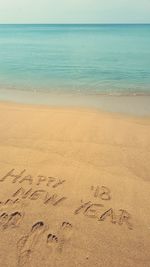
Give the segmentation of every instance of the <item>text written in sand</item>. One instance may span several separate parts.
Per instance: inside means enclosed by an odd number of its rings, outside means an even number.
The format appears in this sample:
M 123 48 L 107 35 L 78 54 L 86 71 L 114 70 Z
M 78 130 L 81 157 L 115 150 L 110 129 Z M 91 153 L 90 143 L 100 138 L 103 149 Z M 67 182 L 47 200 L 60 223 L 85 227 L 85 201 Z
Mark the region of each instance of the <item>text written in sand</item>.
M 3 201 L 0 201 L 0 205 L 3 206 L 17 204 L 21 202 L 21 203 L 25 201 L 33 201 L 40 200 L 46 205 L 52 204 L 50 205 L 56 206 L 68 198 L 64 196 L 59 193 L 59 195 L 56 191 L 58 187 L 65 183 L 65 180 L 59 178 L 48 176 L 39 175 L 35 177 L 34 176 L 30 174 L 26 174 L 26 170 L 25 169 L 22 171 L 18 173 L 13 169 L 12 169 L 0 179 L 0 182 L 4 182 L 9 180 L 11 183 L 16 184 L 14 183 L 19 184 L 19 188 L 12 193 L 11 196 Z
M 56 178 L 57 177 L 45 176 L 40 174 L 35 177 L 33 175 L 26 173 L 26 169 L 22 170 L 21 172 L 17 173 L 15 169 L 11 169 L 10 171 L 3 176 L 0 180 L 0 182 L 3 182 L 9 179 L 12 183 L 17 183 L 21 184 L 28 183 L 30 185 L 34 184 L 38 186 L 40 186 L 42 184 L 46 185 L 48 187 L 56 188 L 64 183 L 65 181 L 64 179 Z
M 132 230 L 133 228 L 132 224 L 131 223 L 131 216 L 127 211 L 123 209 L 119 209 L 119 211 L 117 212 L 112 208 L 105 208 L 105 206 L 101 203 L 94 203 L 90 201 L 85 201 L 84 203 L 82 200 L 79 206 L 74 212 L 75 215 L 81 214 L 88 218 L 92 218 L 98 220 L 96 221 L 101 222 L 107 220 L 108 220 L 112 223 L 117 225 L 121 225 L 125 224 L 126 225 L 128 229 Z
M 4 182 L 8 180 L 14 183 L 20 184 L 25 186 L 25 184 L 29 187 L 27 188 L 22 186 L 13 192 L 9 198 L 3 201 L 0 201 L 0 206 L 6 206 L 20 203 L 24 203 L 26 201 L 33 201 L 40 200 L 45 205 L 56 206 L 67 200 L 67 197 L 62 195 L 59 193 L 52 191 L 61 186 L 65 183 L 64 179 L 57 178 L 49 176 L 39 175 L 34 178 L 31 174 L 27 174 L 25 169 L 18 173 L 13 169 L 12 169 L 0 179 L 0 182 Z M 74 215 L 82 214 L 88 218 L 93 218 L 100 222 L 100 221 L 104 221 L 109 219 L 110 222 L 117 225 L 121 225 L 126 224 L 129 230 L 133 229 L 131 222 L 131 215 L 124 209 L 120 209 L 116 212 L 110 205 L 109 208 L 106 208 L 103 203 L 94 202 L 90 200 L 86 201 L 81 200 L 81 202 L 78 207 L 73 211 Z M 112 198 L 111 191 L 108 187 L 104 186 L 98 186 L 100 185 L 94 186 L 92 185 L 90 189 L 94 198 L 103 201 L 110 201 Z M 50 192 L 44 188 L 49 188 L 51 185 Z M 44 190 L 42 187 L 43 184 Z
M 62 194 L 62 186 L 67 180 L 54 177 L 41 175 L 34 176 L 28 173 L 25 169 L 18 173 L 15 169 L 12 169 L 0 178 L 0 182 L 3 183 L 8 181 L 15 185 L 14 191 L 4 201 L 0 201 L 0 208 L 5 211 L 0 211 L 0 229 L 1 231 L 17 229 L 23 221 L 24 216 L 27 215 L 23 211 L 19 211 L 19 204 L 29 204 L 28 202 L 32 203 L 39 200 L 45 207 L 50 205 L 52 209 L 69 199 Z M 132 217 L 125 209 L 120 209 L 117 211 L 111 206 L 112 192 L 108 187 L 103 185 L 90 186 L 90 197 L 83 201 L 83 197 L 75 207 L 72 207 L 72 215 L 79 217 L 83 216 L 89 220 L 93 219 L 100 224 L 105 221 L 119 226 L 125 225 L 126 229 L 132 230 L 133 228 L 131 221 Z M 73 230 L 72 224 L 67 220 L 62 223 L 57 231 L 53 232 L 49 232 L 49 222 L 48 224 L 38 218 L 37 222 L 33 224 L 29 232 L 25 234 L 17 241 L 18 261 L 18 267 L 21 267 L 29 263 L 36 245 L 38 243 L 42 240 L 42 236 L 45 235 L 44 240 L 44 244 L 49 249 L 49 253 L 53 251 L 61 253 L 65 247 L 65 243 L 69 241 Z M 9 206 L 9 212 L 5 210 Z M 16 184 L 18 188 L 16 190 Z

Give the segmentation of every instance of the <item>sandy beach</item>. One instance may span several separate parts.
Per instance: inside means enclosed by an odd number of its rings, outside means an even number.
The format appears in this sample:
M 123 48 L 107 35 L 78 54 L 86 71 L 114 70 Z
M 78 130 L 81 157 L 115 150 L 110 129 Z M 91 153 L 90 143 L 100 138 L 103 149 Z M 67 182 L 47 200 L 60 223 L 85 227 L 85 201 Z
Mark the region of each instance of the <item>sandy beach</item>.
M 58 108 L 53 107 L 7 103 L 0 102 L 0 241 L 0 267 L 42 267 L 86 267 L 94 267 L 146 267 L 150 266 L 150 255 L 149 251 L 150 245 L 150 158 L 150 117 L 127 116 L 116 113 L 103 112 L 93 108 L 62 107 Z

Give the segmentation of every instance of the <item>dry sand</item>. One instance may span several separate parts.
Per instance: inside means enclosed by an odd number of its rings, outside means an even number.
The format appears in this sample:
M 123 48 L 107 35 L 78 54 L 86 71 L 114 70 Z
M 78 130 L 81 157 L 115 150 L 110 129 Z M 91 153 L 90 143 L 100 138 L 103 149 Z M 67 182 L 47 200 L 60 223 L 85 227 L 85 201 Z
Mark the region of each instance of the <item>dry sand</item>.
M 69 267 L 82 266 L 91 267 L 95 266 L 116 267 L 150 267 L 150 136 L 150 119 L 100 112 L 94 109 L 70 108 L 54 108 L 1 103 L 0 108 L 0 245 L 0 267 L 28 266 L 33 267 Z

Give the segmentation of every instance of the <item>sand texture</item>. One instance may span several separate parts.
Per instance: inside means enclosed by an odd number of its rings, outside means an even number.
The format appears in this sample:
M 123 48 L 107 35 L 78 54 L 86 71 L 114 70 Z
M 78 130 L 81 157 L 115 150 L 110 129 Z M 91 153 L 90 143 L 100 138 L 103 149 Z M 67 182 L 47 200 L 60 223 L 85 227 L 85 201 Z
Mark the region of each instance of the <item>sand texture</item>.
M 39 106 L 32 106 L 4 103 L 0 103 L 0 267 L 77 267 L 104 267 L 150 267 L 150 119 L 145 117 L 133 117 L 101 112 L 95 109 L 73 108 L 51 108 Z

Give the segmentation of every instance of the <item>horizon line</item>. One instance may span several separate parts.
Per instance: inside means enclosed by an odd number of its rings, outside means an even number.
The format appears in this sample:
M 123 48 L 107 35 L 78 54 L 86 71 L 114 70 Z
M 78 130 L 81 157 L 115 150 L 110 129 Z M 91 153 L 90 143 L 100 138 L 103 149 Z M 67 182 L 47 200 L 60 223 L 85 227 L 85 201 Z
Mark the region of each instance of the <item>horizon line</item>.
M 0 25 L 150 25 L 150 22 L 131 22 L 133 23 L 129 22 L 128 23 L 126 22 L 120 22 L 122 23 L 116 22 L 108 22 L 104 23 L 102 22 L 98 23 L 94 22 L 90 23 L 83 23 L 85 22 L 81 23 L 39 23 L 35 22 L 33 23 L 0 23 Z

